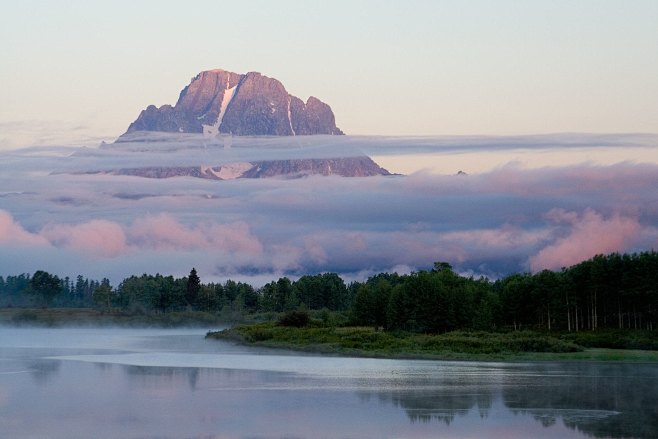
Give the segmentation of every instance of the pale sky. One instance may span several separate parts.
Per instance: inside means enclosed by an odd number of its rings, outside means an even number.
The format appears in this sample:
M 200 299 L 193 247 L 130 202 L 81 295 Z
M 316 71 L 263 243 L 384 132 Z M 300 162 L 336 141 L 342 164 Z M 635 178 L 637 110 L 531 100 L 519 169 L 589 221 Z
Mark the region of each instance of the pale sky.
M 280 80 L 292 94 L 305 100 L 311 94 L 332 105 L 339 127 L 351 135 L 380 135 L 527 134 L 561 132 L 658 132 L 658 0 L 481 1 L 338 1 L 194 1 L 13 1 L 2 0 L 0 16 L 0 150 L 36 144 L 92 143 L 101 138 L 111 140 L 122 133 L 147 105 L 175 104 L 181 89 L 200 71 L 218 67 L 240 73 L 257 71 Z

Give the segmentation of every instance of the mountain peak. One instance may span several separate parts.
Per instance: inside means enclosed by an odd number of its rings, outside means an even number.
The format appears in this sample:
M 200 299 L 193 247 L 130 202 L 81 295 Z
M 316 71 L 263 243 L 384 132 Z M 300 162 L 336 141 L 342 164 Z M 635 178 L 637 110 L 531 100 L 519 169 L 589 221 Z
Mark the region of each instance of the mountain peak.
M 330 106 L 311 95 L 305 103 L 300 99 L 288 93 L 281 82 L 257 72 L 239 74 L 220 69 L 213 69 L 201 72 L 182 90 L 175 106 L 165 105 L 158 108 L 150 104 L 129 127 L 126 134 L 138 131 L 201 133 L 208 135 L 226 134 L 241 135 L 262 135 L 279 136 L 329 134 L 344 134 L 335 124 L 335 118 Z

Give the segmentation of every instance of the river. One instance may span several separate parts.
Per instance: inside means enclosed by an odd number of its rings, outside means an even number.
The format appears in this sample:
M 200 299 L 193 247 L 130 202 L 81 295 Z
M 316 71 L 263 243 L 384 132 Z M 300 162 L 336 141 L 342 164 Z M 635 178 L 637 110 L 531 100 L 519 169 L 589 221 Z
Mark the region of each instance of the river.
M 75 328 L 61 329 L 0 327 L 0 438 L 156 438 L 160 439 L 179 438 L 479 438 L 658 438 L 658 364 L 573 362 L 527 363 L 463 362 L 370 359 L 322 356 L 238 346 L 225 342 L 204 339 L 205 329 L 106 329 Z

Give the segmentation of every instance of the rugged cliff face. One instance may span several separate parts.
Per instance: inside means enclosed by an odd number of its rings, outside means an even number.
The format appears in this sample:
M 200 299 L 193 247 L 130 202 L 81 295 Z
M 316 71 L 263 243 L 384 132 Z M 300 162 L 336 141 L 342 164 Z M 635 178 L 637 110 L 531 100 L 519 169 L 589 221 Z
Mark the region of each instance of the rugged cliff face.
M 346 177 L 360 177 L 380 175 L 391 175 L 386 169 L 379 167 L 371 158 L 364 156 L 354 157 L 328 159 L 309 159 L 281 160 L 258 162 L 253 163 L 254 166 L 242 174 L 240 178 L 264 178 L 280 176 L 295 177 L 300 177 L 308 175 L 321 175 L 325 176 L 336 175 Z
M 168 151 L 180 144 L 207 147 L 208 136 L 212 137 L 223 134 L 219 141 L 225 140 L 224 150 L 230 150 L 230 136 L 343 135 L 342 131 L 336 127 L 334 114 L 329 106 L 315 97 L 309 97 L 306 102 L 288 93 L 281 82 L 255 72 L 238 74 L 219 69 L 199 73 L 181 92 L 175 106 L 167 105 L 158 108 L 152 105 L 147 107 L 116 142 L 125 147 L 134 144 L 139 151 L 146 141 Z M 154 166 L 146 162 L 141 166 L 91 172 L 152 178 L 191 177 L 216 180 L 226 180 L 250 178 L 299 178 L 311 175 L 362 177 L 391 174 L 386 170 L 377 165 L 370 157 L 355 155 L 352 151 L 347 157 L 323 158 L 287 158 L 239 162 L 228 160 L 225 164 L 197 166 Z M 175 145 L 167 143 L 175 137 Z M 186 133 L 173 136 L 165 133 Z
M 335 118 L 330 106 L 311 96 L 305 104 L 301 99 L 289 94 L 278 80 L 253 72 L 242 75 L 218 69 L 201 72 L 183 89 L 175 106 L 165 105 L 159 108 L 149 105 L 129 127 L 126 134 L 138 131 L 152 131 L 215 134 L 285 136 L 322 134 L 339 135 L 344 133 L 335 125 Z
M 387 170 L 377 165 L 373 160 L 366 156 L 326 159 L 295 159 L 232 163 L 220 166 L 153 167 L 127 168 L 103 172 L 116 175 L 127 175 L 158 179 L 184 176 L 215 180 L 230 180 L 240 178 L 299 178 L 314 175 L 352 177 L 364 177 L 380 175 L 391 175 Z

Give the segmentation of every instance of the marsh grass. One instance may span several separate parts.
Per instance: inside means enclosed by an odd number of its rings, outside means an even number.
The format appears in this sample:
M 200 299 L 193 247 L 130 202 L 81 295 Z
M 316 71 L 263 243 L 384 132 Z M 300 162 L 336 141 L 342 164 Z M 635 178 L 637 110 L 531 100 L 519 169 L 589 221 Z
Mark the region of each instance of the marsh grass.
M 457 331 L 438 335 L 386 332 L 367 327 L 310 327 L 300 328 L 279 326 L 273 323 L 262 323 L 251 325 L 239 325 L 225 331 L 209 333 L 207 337 L 232 340 L 248 344 L 316 352 L 395 358 L 491 359 L 524 358 L 541 358 L 541 354 L 567 354 L 580 353 L 585 350 L 582 346 L 541 333 L 526 331 L 501 333 Z
M 602 329 L 604 330 L 571 332 L 561 334 L 561 338 L 586 347 L 595 348 L 624 349 L 645 350 L 658 350 L 658 331 L 622 329 Z

